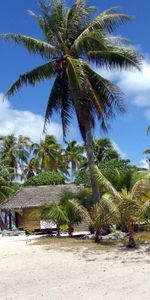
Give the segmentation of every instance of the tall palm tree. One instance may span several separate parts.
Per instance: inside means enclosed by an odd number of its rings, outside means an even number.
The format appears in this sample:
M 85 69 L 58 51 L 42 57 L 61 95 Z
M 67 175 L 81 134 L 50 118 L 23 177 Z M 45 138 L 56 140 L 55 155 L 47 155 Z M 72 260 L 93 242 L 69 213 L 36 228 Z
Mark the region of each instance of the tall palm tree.
M 66 162 L 71 164 L 71 177 L 72 181 L 73 181 L 75 173 L 80 164 L 81 161 L 83 160 L 84 148 L 83 146 L 78 145 L 76 141 L 75 140 L 71 140 L 73 141 L 66 142 L 67 147 L 66 145 L 65 152 Z
M 10 134 L 12 135 L 2 136 L 0 138 L 0 156 L 1 160 L 5 161 L 5 164 L 13 170 L 13 175 L 12 179 L 13 179 L 17 176 L 18 172 L 19 169 L 23 170 L 23 167 L 24 163 L 27 163 L 30 153 L 30 151 L 31 141 L 29 137 L 23 136 L 21 135 L 17 137 L 14 136 L 14 134 Z
M 34 86 L 36 83 L 48 79 L 55 78 L 55 79 L 48 101 L 45 117 L 45 123 L 49 120 L 54 112 L 60 113 L 63 129 L 64 137 L 72 120 L 73 111 L 75 112 L 78 122 L 81 134 L 86 144 L 93 194 L 93 201 L 97 202 L 100 196 L 99 191 L 93 171 L 94 163 L 92 140 L 92 134 L 96 123 L 96 119 L 100 120 L 102 129 L 107 130 L 107 119 L 113 117 L 116 111 L 124 113 L 125 109 L 119 88 L 103 77 L 92 69 L 92 63 L 99 67 L 105 67 L 108 69 L 125 69 L 139 68 L 140 56 L 133 47 L 130 48 L 127 40 L 113 35 L 114 29 L 123 23 L 130 21 L 132 18 L 125 14 L 119 12 L 114 8 L 109 9 L 95 16 L 93 15 L 94 9 L 86 4 L 85 0 L 74 0 L 72 7 L 67 8 L 63 0 L 53 0 L 49 1 L 40 1 L 40 10 L 41 14 L 37 15 L 30 11 L 30 13 L 37 21 L 44 35 L 44 41 L 31 37 L 19 34 L 1 34 L 1 38 L 11 41 L 23 46 L 31 53 L 38 54 L 48 62 L 20 76 L 18 80 L 11 86 L 6 95 L 8 97 L 12 96 L 25 85 L 30 84 Z
M 99 169 L 95 166 L 95 172 L 97 180 L 99 184 L 99 185 L 104 187 L 106 192 L 103 194 L 102 199 L 106 199 L 107 201 L 111 201 L 116 204 L 120 213 L 121 224 L 126 226 L 128 230 L 129 241 L 128 244 L 129 247 L 135 247 L 134 232 L 134 224 L 135 222 L 144 221 L 149 221 L 150 217 L 150 183 L 149 179 L 141 179 L 136 182 L 129 191 L 125 186 L 119 193 L 115 188 L 110 182 L 110 181 L 103 176 Z

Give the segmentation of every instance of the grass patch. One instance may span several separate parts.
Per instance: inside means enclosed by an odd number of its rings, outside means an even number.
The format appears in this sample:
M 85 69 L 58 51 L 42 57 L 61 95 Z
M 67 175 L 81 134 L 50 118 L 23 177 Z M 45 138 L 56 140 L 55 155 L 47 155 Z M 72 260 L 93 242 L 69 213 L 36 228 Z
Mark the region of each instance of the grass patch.
M 75 238 L 71 238 L 65 237 L 67 238 L 47 237 L 41 237 L 33 242 L 33 245 L 47 246 L 47 249 L 55 249 L 59 250 L 59 249 L 71 251 L 81 250 L 96 251 L 100 250 L 111 251 L 117 245 L 121 242 L 117 240 L 102 241 L 104 242 L 102 242 L 97 244 L 92 240 L 84 240 Z
M 122 240 L 111 240 L 103 241 L 97 244 L 92 240 L 84 240 L 73 237 L 74 238 L 63 237 L 57 238 L 59 237 L 47 237 L 44 236 L 31 242 L 34 245 L 45 246 L 49 250 L 54 249 L 58 250 L 73 251 L 81 250 L 81 251 L 85 250 L 90 251 L 109 251 L 116 250 L 117 246 L 126 246 L 128 242 L 128 237 L 126 237 Z M 150 231 L 143 231 L 145 232 L 141 232 L 135 233 L 135 240 L 137 245 L 139 245 L 145 243 L 150 243 Z
M 150 231 L 143 231 L 145 232 L 141 232 L 135 233 L 135 239 L 137 243 L 143 243 L 147 242 L 150 243 Z

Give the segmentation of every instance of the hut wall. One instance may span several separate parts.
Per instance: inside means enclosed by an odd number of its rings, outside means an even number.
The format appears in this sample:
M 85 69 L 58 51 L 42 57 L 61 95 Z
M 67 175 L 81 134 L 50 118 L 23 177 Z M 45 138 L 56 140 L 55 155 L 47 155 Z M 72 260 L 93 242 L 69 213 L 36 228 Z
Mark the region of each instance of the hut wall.
M 21 229 L 25 230 L 29 229 L 31 230 L 40 229 L 40 218 L 38 217 L 34 217 L 30 214 L 33 214 L 31 213 L 37 210 L 34 208 L 26 208 L 25 210 L 24 208 L 22 214 L 18 214 L 18 228 Z

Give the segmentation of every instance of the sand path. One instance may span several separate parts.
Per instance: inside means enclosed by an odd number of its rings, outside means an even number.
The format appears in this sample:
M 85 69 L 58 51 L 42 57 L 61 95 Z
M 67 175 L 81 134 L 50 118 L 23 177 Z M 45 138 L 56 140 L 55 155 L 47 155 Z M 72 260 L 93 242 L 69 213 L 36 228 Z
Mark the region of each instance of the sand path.
M 48 250 L 46 246 L 39 246 L 31 245 L 28 238 L 24 237 L 4 237 L 0 239 L 0 300 L 89 300 L 150 300 L 150 254 L 143 253 L 139 250 L 133 251 L 122 251 L 115 250 L 107 252 L 102 251 L 97 253 L 90 253 L 84 250 L 68 251 L 52 249 Z

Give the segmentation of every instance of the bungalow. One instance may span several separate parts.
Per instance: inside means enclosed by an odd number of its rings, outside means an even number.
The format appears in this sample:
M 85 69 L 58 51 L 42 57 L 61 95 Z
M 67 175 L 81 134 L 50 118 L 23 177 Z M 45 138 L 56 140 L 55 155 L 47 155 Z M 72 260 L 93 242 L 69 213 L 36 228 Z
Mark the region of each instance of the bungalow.
M 52 228 L 52 224 L 49 224 L 43 220 L 38 217 L 32 216 L 32 212 L 46 204 L 47 205 L 53 203 L 58 203 L 60 199 L 61 194 L 66 191 L 75 193 L 79 191 L 84 187 L 82 185 L 67 184 L 69 185 L 58 185 L 42 186 L 38 186 L 22 187 L 16 194 L 12 196 L 6 201 L 0 204 L 0 209 L 1 213 L 6 215 L 9 217 L 4 220 L 8 219 L 9 229 L 12 229 L 12 223 L 15 224 L 16 228 L 23 230 L 41 230 L 45 228 Z

